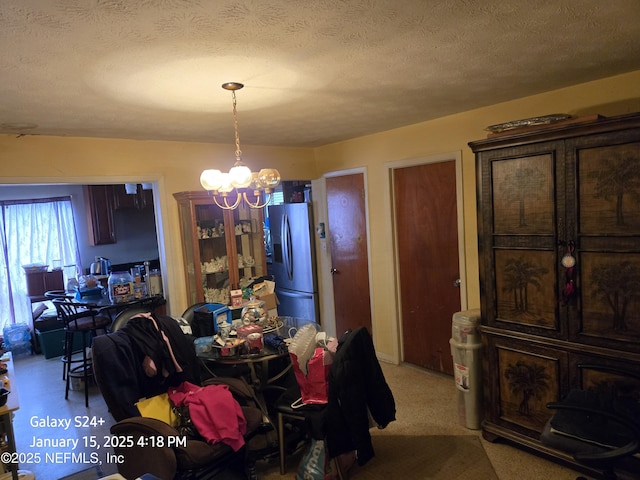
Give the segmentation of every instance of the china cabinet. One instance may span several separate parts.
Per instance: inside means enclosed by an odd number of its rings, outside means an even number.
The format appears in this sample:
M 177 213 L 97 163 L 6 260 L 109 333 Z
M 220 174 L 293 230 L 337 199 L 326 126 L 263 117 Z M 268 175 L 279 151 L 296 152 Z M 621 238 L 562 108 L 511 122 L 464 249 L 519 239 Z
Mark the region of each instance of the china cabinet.
M 482 322 L 484 397 L 485 416 L 482 429 L 486 439 L 503 438 L 570 463 L 571 457 L 540 444 L 540 433 L 553 412 L 545 407 L 547 403 L 561 399 L 573 388 L 592 388 L 624 383 L 640 397 L 640 385 L 614 375 L 578 368 L 581 363 L 640 369 L 640 113 L 583 122 L 559 123 L 535 130 L 498 136 L 469 143 L 476 156 L 480 290 Z
M 252 279 L 266 275 L 266 261 L 265 256 L 262 209 L 250 209 L 243 204 L 235 210 L 224 210 L 218 207 L 206 191 L 174 193 L 174 197 L 178 203 L 187 291 L 189 304 L 205 301 L 212 303 L 230 304 L 230 290 L 242 288 L 250 284 Z

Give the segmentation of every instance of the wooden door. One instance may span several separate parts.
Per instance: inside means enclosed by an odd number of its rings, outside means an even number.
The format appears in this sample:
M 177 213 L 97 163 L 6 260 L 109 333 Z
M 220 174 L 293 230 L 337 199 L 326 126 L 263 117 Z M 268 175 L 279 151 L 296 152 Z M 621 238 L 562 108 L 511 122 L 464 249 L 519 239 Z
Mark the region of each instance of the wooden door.
M 372 324 L 371 317 L 368 260 L 367 229 L 365 210 L 364 174 L 354 174 L 336 177 L 326 178 L 326 187 L 331 256 L 335 311 L 336 331 L 338 337 L 347 330 L 365 326 L 371 331 Z
M 458 235 L 455 160 L 394 169 L 394 207 L 398 256 L 404 361 L 426 368 L 453 375 L 453 364 L 450 351 L 451 325 L 452 315 L 461 309 L 459 277 Z

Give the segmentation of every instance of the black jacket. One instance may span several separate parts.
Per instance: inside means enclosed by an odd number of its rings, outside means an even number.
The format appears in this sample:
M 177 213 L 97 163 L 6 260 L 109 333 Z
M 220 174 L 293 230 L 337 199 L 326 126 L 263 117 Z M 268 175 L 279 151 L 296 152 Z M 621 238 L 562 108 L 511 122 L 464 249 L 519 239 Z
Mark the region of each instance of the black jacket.
M 338 349 L 334 357 L 328 380 L 328 402 L 325 420 L 327 446 L 330 458 L 356 449 L 358 464 L 363 465 L 375 455 L 369 431 L 370 425 L 368 412 L 379 427 L 384 428 L 395 419 L 395 402 L 376 356 L 371 336 L 364 326 L 352 332 L 348 332 L 340 339 Z
M 92 347 L 93 364 L 96 381 L 110 411 L 116 421 L 140 415 L 135 403 L 142 398 L 148 398 L 166 392 L 170 386 L 176 386 L 185 381 L 199 385 L 198 365 L 192 338 L 183 334 L 176 321 L 169 316 L 154 316 L 159 326 L 169 339 L 174 353 L 184 372 L 176 373 L 172 362 L 168 363 L 165 350 L 166 345 L 154 331 L 146 329 L 152 323 L 147 319 L 132 318 L 126 326 L 115 332 L 94 337 Z M 145 355 L 154 356 L 160 371 L 164 368 L 171 373 L 167 378 L 160 374 L 150 378 L 145 374 L 142 364 Z

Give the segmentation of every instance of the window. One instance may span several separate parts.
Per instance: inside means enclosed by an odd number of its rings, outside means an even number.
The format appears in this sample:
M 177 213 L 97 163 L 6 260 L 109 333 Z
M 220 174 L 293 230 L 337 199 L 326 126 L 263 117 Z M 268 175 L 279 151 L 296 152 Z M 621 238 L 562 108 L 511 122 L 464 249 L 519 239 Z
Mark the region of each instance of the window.
M 1 213 L 0 224 L 0 300 L 0 334 L 6 325 L 17 323 L 32 324 L 32 307 L 27 298 L 26 280 L 23 265 L 39 263 L 52 266 L 54 260 L 60 260 L 62 265 L 72 265 L 79 264 L 80 260 L 72 206 L 70 196 L 33 200 L 7 201 L 0 202 Z

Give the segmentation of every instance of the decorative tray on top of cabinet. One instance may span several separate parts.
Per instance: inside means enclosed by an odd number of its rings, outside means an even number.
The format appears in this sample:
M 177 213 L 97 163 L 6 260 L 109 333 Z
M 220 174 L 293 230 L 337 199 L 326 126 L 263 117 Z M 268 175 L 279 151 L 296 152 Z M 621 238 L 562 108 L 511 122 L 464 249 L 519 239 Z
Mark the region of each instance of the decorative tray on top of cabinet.
M 482 428 L 486 439 L 504 438 L 568 462 L 573 461 L 570 457 L 541 444 L 540 433 L 553 412 L 545 404 L 564 398 L 572 388 L 580 389 L 590 384 L 594 372 L 577 368 L 579 364 L 603 365 L 640 370 L 640 179 L 640 113 L 514 135 L 476 141 L 469 144 L 476 156 L 480 290 L 481 298 L 485 416 Z M 613 386 L 620 379 L 610 376 L 599 380 Z M 640 399 L 639 384 L 629 386 Z
M 252 278 L 263 276 L 266 272 L 262 209 L 252 209 L 243 205 L 233 210 L 225 210 L 218 207 L 206 191 L 174 193 L 174 197 L 178 203 L 182 238 L 185 273 L 189 305 L 204 301 L 211 303 L 229 304 L 230 289 L 242 288 L 250 283 Z

